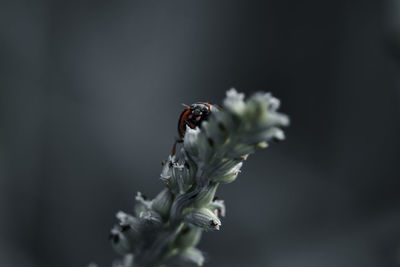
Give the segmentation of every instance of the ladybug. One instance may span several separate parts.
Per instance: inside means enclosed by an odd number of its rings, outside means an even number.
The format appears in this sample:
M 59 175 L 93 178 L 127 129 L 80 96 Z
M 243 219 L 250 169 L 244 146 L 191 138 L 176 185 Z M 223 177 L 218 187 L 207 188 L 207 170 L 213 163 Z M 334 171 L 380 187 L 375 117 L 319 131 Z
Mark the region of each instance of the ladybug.
M 191 105 L 181 104 L 186 108 L 182 112 L 179 118 L 178 123 L 178 127 L 179 139 L 175 141 L 172 151 L 171 155 L 175 155 L 176 145 L 178 143 L 182 143 L 186 130 L 186 125 L 192 129 L 197 128 L 195 127 L 200 127 L 202 122 L 208 119 L 209 115 L 216 109 L 221 111 L 221 107 L 204 102 L 197 102 Z
M 182 105 L 187 108 L 182 112 L 179 118 L 178 125 L 178 133 L 181 140 L 184 136 L 186 130 L 186 126 L 188 126 L 192 129 L 197 128 L 195 127 L 200 127 L 202 121 L 207 120 L 211 112 L 212 106 L 211 104 L 203 102 L 198 102 L 189 106 L 184 104 Z

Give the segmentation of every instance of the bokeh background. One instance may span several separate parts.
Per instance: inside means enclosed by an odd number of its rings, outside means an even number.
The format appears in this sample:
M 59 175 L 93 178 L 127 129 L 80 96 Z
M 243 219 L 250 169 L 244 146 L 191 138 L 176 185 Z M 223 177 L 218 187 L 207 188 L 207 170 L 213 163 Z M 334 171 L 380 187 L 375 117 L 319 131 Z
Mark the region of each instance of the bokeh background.
M 282 111 L 290 115 L 292 123 L 287 130 L 287 140 L 250 156 L 236 182 L 219 188 L 218 196 L 226 201 L 228 211 L 221 231 L 205 234 L 200 246 L 207 254 L 207 266 L 326 267 L 400 266 L 400 123 L 400 51 L 396 45 L 400 28 L 400 4 L 398 0 L 257 1 L 41 1 L 15 0 L 0 3 L 0 267 L 54 267 L 84 266 L 93 261 L 104 267 L 118 257 L 111 249 L 107 237 L 118 210 L 131 211 L 136 190 L 152 197 L 164 187 L 159 179 L 161 161 L 168 156 L 176 133 L 177 120 L 182 108 L 180 104 L 198 101 L 221 102 L 227 89 L 234 87 L 247 94 L 260 90 L 269 91 L 282 100 Z

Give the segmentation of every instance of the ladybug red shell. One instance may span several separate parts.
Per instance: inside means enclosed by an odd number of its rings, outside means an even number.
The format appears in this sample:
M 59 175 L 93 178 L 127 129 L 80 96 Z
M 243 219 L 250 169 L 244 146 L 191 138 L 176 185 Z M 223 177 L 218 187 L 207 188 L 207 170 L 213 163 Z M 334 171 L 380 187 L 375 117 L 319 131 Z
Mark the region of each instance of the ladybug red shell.
M 178 129 L 179 137 L 182 139 L 184 136 L 186 130 L 186 126 L 188 126 L 192 129 L 197 128 L 195 127 L 200 127 L 202 122 L 208 119 L 208 117 L 211 113 L 214 107 L 214 106 L 208 103 L 204 102 L 198 102 L 189 106 L 185 105 L 183 105 L 187 108 L 182 112 L 179 118 L 178 125 Z M 221 107 L 217 107 L 218 110 Z

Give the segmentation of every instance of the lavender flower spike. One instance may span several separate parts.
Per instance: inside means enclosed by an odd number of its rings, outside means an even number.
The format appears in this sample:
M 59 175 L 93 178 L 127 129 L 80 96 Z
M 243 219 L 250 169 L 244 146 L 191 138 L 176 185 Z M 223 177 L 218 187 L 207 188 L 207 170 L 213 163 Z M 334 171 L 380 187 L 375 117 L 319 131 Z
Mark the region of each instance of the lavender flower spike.
M 227 93 L 221 110 L 213 109 L 207 120 L 203 121 L 200 126 L 193 129 L 187 127 L 183 139 L 183 143 L 177 145 L 176 153 L 169 156 L 163 166 L 160 179 L 165 184 L 165 188 L 152 200 L 147 200 L 139 192 L 136 197 L 137 203 L 134 216 L 119 211 L 117 215 L 119 223 L 115 225 L 111 231 L 110 240 L 112 246 L 118 253 L 123 255 L 123 259 L 115 262 L 113 266 L 124 267 L 140 267 L 157 266 L 161 267 L 178 266 L 203 266 L 204 258 L 201 251 L 196 248 L 203 231 L 220 230 L 221 226 L 220 216 L 225 216 L 225 206 L 224 201 L 215 198 L 215 193 L 219 185 L 232 182 L 236 179 L 244 162 L 251 153 L 258 149 L 267 147 L 270 140 L 283 140 L 285 137 L 281 127 L 289 125 L 289 120 L 287 116 L 278 112 L 280 101 L 268 93 L 256 93 L 246 100 L 243 93 L 239 93 L 234 89 L 229 89 Z

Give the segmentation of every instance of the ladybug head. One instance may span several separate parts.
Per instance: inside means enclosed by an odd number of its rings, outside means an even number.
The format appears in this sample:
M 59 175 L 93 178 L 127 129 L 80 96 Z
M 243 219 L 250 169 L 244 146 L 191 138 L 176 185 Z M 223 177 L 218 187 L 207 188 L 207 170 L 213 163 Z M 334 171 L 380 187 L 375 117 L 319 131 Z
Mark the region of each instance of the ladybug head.
M 187 126 L 193 129 L 201 126 L 202 121 L 207 120 L 207 119 L 211 112 L 212 106 L 211 104 L 203 102 L 198 102 L 189 106 L 185 105 L 184 105 L 186 109 L 181 113 L 178 123 L 178 131 L 181 139 L 184 136 L 186 129 Z
M 203 103 L 195 103 L 191 105 L 190 108 L 192 114 L 197 117 L 198 116 L 202 116 L 208 114 L 210 112 L 209 103 L 208 105 Z

